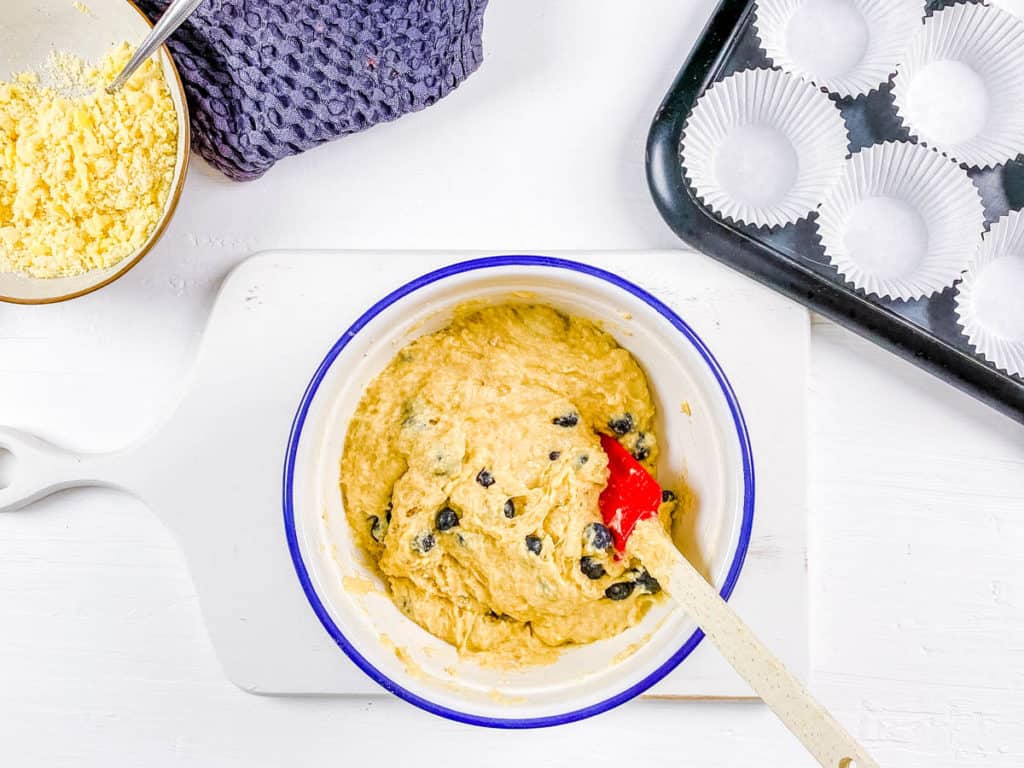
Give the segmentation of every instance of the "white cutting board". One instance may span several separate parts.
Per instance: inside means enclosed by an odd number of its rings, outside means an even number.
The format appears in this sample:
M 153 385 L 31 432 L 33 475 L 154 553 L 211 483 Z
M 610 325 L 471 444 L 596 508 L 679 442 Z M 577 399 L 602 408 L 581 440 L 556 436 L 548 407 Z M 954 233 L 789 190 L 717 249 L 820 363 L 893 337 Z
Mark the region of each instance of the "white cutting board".
M 137 494 L 172 531 L 188 562 L 211 638 L 228 677 L 246 691 L 264 694 L 364 694 L 384 693 L 349 661 L 318 623 L 300 588 L 285 544 L 281 504 L 284 453 L 294 413 L 305 387 L 326 352 L 350 324 L 377 299 L 408 280 L 445 264 L 489 254 L 481 252 L 279 252 L 256 254 L 236 268 L 225 281 L 215 304 L 185 396 L 164 426 L 143 442 L 115 454 L 80 457 L 23 436 L 0 432 L 0 442 L 21 456 L 11 486 L 0 490 L 0 510 L 26 484 L 48 485 L 50 490 L 102 481 Z M 807 624 L 805 421 L 809 328 L 807 311 L 697 254 L 685 251 L 559 253 L 613 271 L 647 289 L 678 312 L 708 344 L 730 378 L 746 416 L 752 440 L 757 481 L 754 532 L 747 560 L 731 603 L 798 676 L 808 669 Z M 682 665 L 652 690 L 652 695 L 671 697 L 738 697 L 752 694 L 707 642 L 702 644 Z

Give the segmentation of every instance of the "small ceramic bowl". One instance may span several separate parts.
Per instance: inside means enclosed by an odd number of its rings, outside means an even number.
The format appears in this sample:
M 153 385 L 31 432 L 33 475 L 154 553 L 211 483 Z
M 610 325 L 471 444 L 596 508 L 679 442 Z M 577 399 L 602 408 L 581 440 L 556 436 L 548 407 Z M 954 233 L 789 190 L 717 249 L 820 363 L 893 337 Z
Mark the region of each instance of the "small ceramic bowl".
M 52 51 L 68 52 L 89 61 L 98 60 L 115 44 L 127 41 L 134 43 L 141 41 L 151 28 L 151 24 L 136 6 L 126 0 L 84 0 L 80 8 L 69 0 L 32 0 L 32 2 L 0 2 L 0 79 L 8 80 L 14 74 L 26 71 L 40 71 Z M 142 246 L 115 265 L 73 276 L 43 279 L 10 272 L 0 272 L 0 301 L 25 304 L 42 304 L 68 300 L 94 291 L 112 282 L 136 265 L 155 245 L 171 219 L 184 185 L 189 154 L 190 137 L 188 111 L 183 87 L 175 66 L 164 47 L 159 54 L 164 74 L 177 113 L 178 137 L 174 177 L 160 221 Z
M 351 660 L 384 688 L 426 710 L 457 721 L 502 728 L 540 727 L 570 722 L 610 709 L 644 692 L 681 663 L 703 639 L 693 621 L 668 599 L 655 606 L 640 624 L 614 638 L 566 649 L 553 664 L 510 670 L 484 668 L 407 619 L 386 596 L 383 585 L 352 540 L 339 489 L 339 466 L 348 425 L 366 386 L 410 340 L 447 326 L 458 306 L 472 303 L 534 302 L 598 322 L 637 358 L 648 376 L 658 407 L 661 478 L 685 478 L 693 503 L 673 532 L 691 559 L 701 564 L 724 598 L 730 595 L 740 575 L 751 531 L 754 501 L 753 459 L 741 409 L 724 373 L 697 334 L 670 308 L 644 290 L 608 272 L 581 263 L 538 256 L 502 256 L 459 263 L 422 276 L 379 300 L 342 334 L 315 373 L 300 403 L 287 448 L 283 501 L 288 544 L 302 588 L 321 623 Z

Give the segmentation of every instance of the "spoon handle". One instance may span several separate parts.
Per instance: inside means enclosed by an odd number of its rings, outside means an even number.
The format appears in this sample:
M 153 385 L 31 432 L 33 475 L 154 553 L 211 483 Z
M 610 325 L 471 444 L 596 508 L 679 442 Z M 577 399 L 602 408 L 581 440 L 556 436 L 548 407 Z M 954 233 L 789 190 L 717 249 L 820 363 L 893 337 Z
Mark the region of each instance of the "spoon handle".
M 106 88 L 107 93 L 112 94 L 121 89 L 134 73 L 194 11 L 203 0 L 174 0 L 168 7 L 162 16 L 136 50 L 121 72 L 117 76 Z
M 878 764 L 825 708 L 813 698 L 807 689 L 757 637 L 705 579 L 676 548 L 657 521 L 638 522 L 627 547 L 643 561 L 644 565 L 659 581 L 662 586 L 693 618 L 726 659 L 824 768 L 878 768 Z

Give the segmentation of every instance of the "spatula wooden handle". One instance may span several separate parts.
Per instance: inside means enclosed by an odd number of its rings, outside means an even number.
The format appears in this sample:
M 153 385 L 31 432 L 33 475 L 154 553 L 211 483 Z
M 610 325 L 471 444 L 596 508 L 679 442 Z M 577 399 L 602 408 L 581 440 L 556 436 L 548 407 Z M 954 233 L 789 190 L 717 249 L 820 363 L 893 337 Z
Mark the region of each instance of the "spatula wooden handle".
M 638 524 L 628 543 L 628 549 L 642 560 L 646 568 L 675 600 L 687 610 L 726 659 L 815 758 L 825 768 L 878 768 L 878 764 L 829 712 L 813 698 L 807 689 L 757 637 L 703 577 L 676 548 L 657 521 L 645 521 Z

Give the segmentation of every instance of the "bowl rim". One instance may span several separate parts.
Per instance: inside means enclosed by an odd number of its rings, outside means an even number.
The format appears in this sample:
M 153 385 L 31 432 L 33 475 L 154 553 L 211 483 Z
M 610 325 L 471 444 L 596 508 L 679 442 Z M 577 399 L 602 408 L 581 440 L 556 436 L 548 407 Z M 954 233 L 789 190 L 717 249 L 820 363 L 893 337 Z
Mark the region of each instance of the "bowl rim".
M 536 255 L 511 254 L 476 258 L 457 262 L 426 273 L 407 282 L 377 301 L 343 332 L 315 371 L 300 401 L 288 438 L 283 473 L 283 519 L 288 549 L 302 589 L 315 614 L 334 641 L 357 667 L 386 690 L 424 711 L 461 723 L 501 729 L 523 729 L 549 727 L 574 722 L 600 714 L 638 696 L 663 678 L 691 654 L 704 638 L 702 630 L 696 629 L 672 656 L 642 680 L 599 702 L 567 712 L 529 718 L 508 718 L 480 715 L 437 704 L 395 682 L 362 656 L 336 624 L 318 595 L 302 555 L 296 528 L 293 489 L 298 450 L 308 412 L 324 378 L 344 348 L 374 318 L 396 302 L 424 287 L 451 277 L 484 269 L 513 266 L 554 268 L 595 277 L 629 293 L 647 304 L 684 336 L 709 368 L 726 401 L 739 443 L 743 474 L 742 518 L 736 550 L 719 593 L 727 601 L 735 587 L 744 564 L 752 533 L 755 490 L 754 462 L 750 439 L 742 410 L 731 384 L 711 351 L 691 327 L 672 309 L 641 287 L 607 270 L 569 259 Z
M 168 82 L 168 88 L 175 88 L 178 94 L 182 111 L 180 124 L 184 126 L 184 130 L 179 135 L 179 145 L 183 141 L 184 151 L 180 173 L 170 193 L 168 205 L 165 213 L 147 241 L 131 259 L 125 259 L 122 266 L 105 280 L 80 290 L 58 296 L 43 298 L 28 298 L 0 295 L 0 302 L 21 305 L 31 305 L 36 306 L 63 302 L 92 293 L 114 282 L 135 267 L 153 248 L 161 238 L 174 215 L 182 194 L 189 167 L 191 155 L 191 123 L 187 95 L 176 63 L 165 42 L 158 50 L 170 63 L 174 78 L 174 83 Z M 154 25 L 133 0 L 125 0 L 126 4 L 140 16 L 151 29 Z

